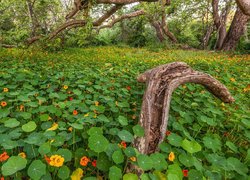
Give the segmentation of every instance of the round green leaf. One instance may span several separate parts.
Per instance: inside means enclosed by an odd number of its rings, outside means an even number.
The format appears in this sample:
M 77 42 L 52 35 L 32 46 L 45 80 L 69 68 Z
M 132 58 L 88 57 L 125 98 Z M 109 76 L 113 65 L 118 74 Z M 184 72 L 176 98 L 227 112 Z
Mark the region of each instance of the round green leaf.
M 44 143 L 39 147 L 38 151 L 41 155 L 45 155 L 45 154 L 49 153 L 51 148 L 50 143 Z
M 187 152 L 192 153 L 198 152 L 201 151 L 201 145 L 194 141 L 189 141 L 186 139 L 184 140 L 183 140 L 181 144 L 182 148 L 186 150 Z
M 123 126 L 127 126 L 128 125 L 128 121 L 127 118 L 123 116 L 119 116 L 118 119 L 119 123 Z
M 180 147 L 182 142 L 182 137 L 174 133 L 171 133 L 167 138 L 169 142 L 169 144 L 174 145 L 172 146 Z
M 22 130 L 25 132 L 31 132 L 35 130 L 37 126 L 35 122 L 33 121 L 29 121 L 29 122 L 25 124 L 22 126 Z
M 178 164 L 173 164 L 168 166 L 167 175 L 167 179 L 170 180 L 168 179 L 173 180 L 182 180 L 183 176 L 182 170 L 179 166 Z
M 111 166 L 113 167 L 110 167 L 109 172 L 109 179 L 112 180 L 118 180 L 122 178 L 122 173 L 121 169 L 115 166 Z
M 114 152 L 112 156 L 113 161 L 117 164 L 119 164 L 123 162 L 124 161 L 124 157 L 121 151 L 122 150 L 118 150 Z
M 210 149 L 212 149 L 213 152 L 220 151 L 221 149 L 221 142 L 218 138 L 214 138 L 206 136 L 206 137 L 203 138 L 203 142 L 205 146 L 206 147 Z
M 63 158 L 64 156 L 65 162 L 71 161 L 72 157 L 72 152 L 70 150 L 66 149 L 59 149 L 56 154 L 58 154 L 62 156 Z
M 179 156 L 179 161 L 186 167 L 190 167 L 194 165 L 194 161 L 192 156 L 191 155 L 181 154 Z
M 123 180 L 138 180 L 138 176 L 136 174 L 128 173 L 129 174 L 126 174 L 123 176 Z
M 3 164 L 1 169 L 4 176 L 8 176 L 13 174 L 25 168 L 27 163 L 27 160 L 26 159 L 19 156 L 13 156 L 9 158 L 7 162 Z
M 32 114 L 27 112 L 23 112 L 19 115 L 21 116 L 25 119 L 30 119 L 32 115 L 30 115 Z
M 228 168 L 229 170 L 233 170 L 237 172 L 242 175 L 246 175 L 248 171 L 248 169 L 246 165 L 244 164 L 239 160 L 233 157 L 231 157 L 227 159 Z
M 43 121 L 48 121 L 49 119 L 49 115 L 47 114 L 44 114 L 40 115 L 40 120 Z
M 124 151 L 125 155 L 128 157 L 136 156 L 136 154 L 135 149 L 131 147 L 127 147 Z
M 139 125 L 137 125 L 133 127 L 133 131 L 136 136 L 140 137 L 144 136 L 144 129 Z
M 98 134 L 101 135 L 103 134 L 103 129 L 99 127 L 92 127 L 87 131 L 88 135 L 91 135 L 89 136 L 97 134 L 98 136 Z
M 158 153 L 154 153 L 153 155 L 152 153 L 150 157 L 153 163 L 153 167 L 154 169 L 162 171 L 163 170 L 167 169 L 168 164 L 167 163 L 165 159 L 165 156 L 162 154 Z
M 35 179 L 40 179 L 42 176 L 46 174 L 46 165 L 44 163 L 43 164 L 41 160 L 34 160 L 29 167 L 27 173 L 28 171 L 28 174 L 31 178 L 37 180 Z
M 137 159 L 139 167 L 143 169 L 145 171 L 149 170 L 153 167 L 153 163 L 151 159 L 151 158 L 146 155 L 142 154 L 140 154 Z
M 64 165 L 65 166 L 62 166 L 59 170 L 57 175 L 59 178 L 65 180 L 63 179 L 68 179 L 70 174 L 70 171 L 68 167 Z
M 4 122 L 4 126 L 7 127 L 12 128 L 16 127 L 20 125 L 20 122 L 18 121 L 14 118 L 10 118 L 10 119 Z
M 94 134 L 95 135 L 91 135 L 88 140 L 88 144 L 91 150 L 92 150 L 98 153 L 102 152 L 106 150 L 109 144 L 108 140 L 102 135 Z
M 123 131 L 119 131 L 118 134 L 119 138 L 124 141 L 128 142 L 132 142 L 134 139 L 133 135 L 129 132 L 125 130 L 121 130 Z
M 193 169 L 188 172 L 188 176 L 190 180 L 199 180 L 204 179 L 201 177 L 203 177 L 201 172 Z

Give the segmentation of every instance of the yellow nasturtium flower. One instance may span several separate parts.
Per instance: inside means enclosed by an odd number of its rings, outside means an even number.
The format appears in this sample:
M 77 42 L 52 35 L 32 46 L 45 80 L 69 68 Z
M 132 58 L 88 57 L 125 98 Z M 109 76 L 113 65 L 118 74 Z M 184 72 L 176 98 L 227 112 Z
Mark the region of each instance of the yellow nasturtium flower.
M 69 86 L 65 85 L 62 87 L 66 90 L 69 88 L 67 87 Z
M 23 152 L 22 152 L 17 155 L 23 158 L 26 158 L 26 154 Z
M 52 155 L 50 158 L 50 162 L 48 163 L 52 166 L 59 167 L 63 166 L 64 160 L 64 158 L 62 156 L 58 155 Z
M 175 157 L 175 156 L 174 152 L 170 152 L 169 156 L 168 157 L 169 161 L 174 161 Z
M 52 127 L 46 130 L 49 131 L 53 131 L 57 129 L 58 127 L 58 123 L 53 123 Z
M 71 180 L 81 180 L 81 177 L 83 177 L 83 170 L 80 168 L 77 169 L 73 172 L 71 176 Z

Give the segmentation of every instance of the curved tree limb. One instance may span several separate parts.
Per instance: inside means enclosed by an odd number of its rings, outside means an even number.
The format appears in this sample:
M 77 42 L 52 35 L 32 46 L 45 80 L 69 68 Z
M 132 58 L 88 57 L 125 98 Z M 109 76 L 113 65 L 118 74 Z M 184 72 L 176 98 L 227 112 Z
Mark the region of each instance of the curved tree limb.
M 250 16 L 250 1 L 248 0 L 236 0 L 237 4 L 240 8 L 242 12 L 246 15 Z
M 128 14 L 125 14 L 117 18 L 112 20 L 109 24 L 103 25 L 99 27 L 98 26 L 98 30 L 105 28 L 110 28 L 112 27 L 117 23 L 125 19 L 127 19 L 135 17 L 142 15 L 146 14 L 145 13 L 145 11 L 143 10 L 139 10 Z
M 73 15 L 74 17 L 76 13 L 80 10 L 81 10 L 81 6 L 82 6 L 81 0 L 74 0 L 74 6 L 72 10 L 72 11 L 69 12 L 66 16 L 66 18 L 67 20 L 73 17 Z
M 168 121 L 169 112 L 171 97 L 173 92 L 179 85 L 190 82 L 200 84 L 204 86 L 209 91 L 224 102 L 229 103 L 233 102 L 234 99 L 229 92 L 225 86 L 211 76 L 207 74 L 193 70 L 186 64 L 182 62 L 175 62 L 170 64 L 162 65 L 150 70 L 138 76 L 138 82 L 147 82 L 147 88 L 144 94 L 140 118 L 139 124 L 145 129 L 145 137 L 137 138 L 134 143 L 134 147 L 137 148 L 140 153 L 146 154 L 150 154 L 157 151 L 159 143 L 160 143 L 164 140 Z

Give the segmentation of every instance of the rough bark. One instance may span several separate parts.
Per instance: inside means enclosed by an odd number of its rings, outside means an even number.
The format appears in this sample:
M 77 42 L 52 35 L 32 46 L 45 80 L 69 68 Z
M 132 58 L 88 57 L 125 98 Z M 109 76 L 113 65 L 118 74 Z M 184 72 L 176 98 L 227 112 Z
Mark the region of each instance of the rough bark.
M 246 15 L 249 15 L 250 17 L 250 1 L 248 0 L 236 0 L 237 3 L 242 12 Z
M 212 34 L 214 30 L 214 29 L 213 25 L 211 25 L 207 27 L 206 33 L 204 37 L 203 36 L 202 45 L 203 49 L 206 49 L 208 45 L 208 43 Z
M 180 85 L 186 83 L 195 83 L 203 85 L 209 91 L 224 102 L 229 103 L 234 101 L 234 98 L 230 94 L 226 87 L 217 80 L 207 74 L 193 70 L 186 64 L 182 62 L 176 62 L 168 64 L 159 66 L 144 73 L 138 76 L 138 82 L 146 82 L 147 88 L 144 94 L 139 124 L 144 128 L 145 132 L 145 137 L 137 138 L 134 143 L 134 147 L 137 148 L 140 153 L 146 154 L 150 154 L 157 151 L 159 143 L 160 143 L 164 140 L 168 121 L 169 112 L 171 97 L 174 90 Z
M 177 43 L 177 39 L 171 31 L 170 33 L 170 29 L 169 31 L 166 21 L 166 17 L 165 10 L 163 11 L 162 20 L 162 24 L 161 24 L 164 34 L 169 38 L 172 43 Z
M 236 13 L 235 12 L 234 18 L 231 24 L 230 28 L 228 32 L 221 48 L 221 50 L 227 51 L 229 50 L 233 50 L 236 48 L 237 42 L 238 42 L 240 38 L 244 33 L 245 26 L 246 26 L 248 21 L 250 20 L 250 16 L 245 15 L 241 10 L 240 8 L 237 8 Z
M 37 32 L 37 28 L 39 27 L 39 24 L 35 15 L 34 8 L 35 0 L 33 2 L 30 0 L 26 0 L 26 2 L 28 9 L 30 19 L 31 25 L 31 37 L 32 37 L 36 36 Z
M 151 22 L 151 25 L 155 28 L 156 34 L 157 37 L 160 42 L 163 42 L 165 39 L 163 30 L 160 22 L 158 21 L 155 21 Z

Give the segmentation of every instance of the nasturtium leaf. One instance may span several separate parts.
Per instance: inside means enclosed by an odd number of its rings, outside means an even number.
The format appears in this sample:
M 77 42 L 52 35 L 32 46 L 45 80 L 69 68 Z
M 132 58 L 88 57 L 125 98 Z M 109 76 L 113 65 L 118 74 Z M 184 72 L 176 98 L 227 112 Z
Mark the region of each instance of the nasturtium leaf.
M 24 112 L 20 113 L 20 115 L 21 116 L 25 119 L 30 119 L 32 115 L 30 115 L 32 114 L 27 112 Z
M 134 148 L 132 147 L 127 147 L 124 151 L 125 155 L 128 157 L 136 156 L 136 153 Z
M 195 141 L 190 141 L 186 139 L 184 139 L 181 144 L 181 147 L 188 152 L 192 154 L 193 153 L 201 151 L 201 145 Z
M 101 153 L 97 159 L 97 168 L 100 170 L 105 172 L 109 170 L 110 167 L 112 166 L 112 162 L 110 161 L 108 157 L 105 153 Z
M 92 135 L 91 135 L 88 140 L 88 144 L 91 150 L 92 150 L 98 153 L 103 152 L 106 150 L 109 144 L 108 140 L 102 135 L 96 134 Z
M 92 136 L 90 135 L 102 135 L 103 133 L 103 129 L 99 127 L 92 127 L 87 131 L 88 135 Z
M 98 122 L 103 122 L 107 123 L 111 121 L 104 115 L 102 114 L 100 115 L 98 115 L 97 118 Z
M 68 167 L 64 165 L 65 166 L 60 167 L 59 171 L 58 169 L 58 174 L 57 175 L 60 179 L 65 180 L 63 179 L 68 179 L 70 174 L 70 171 Z
M 138 180 L 138 176 L 136 174 L 128 173 L 123 176 L 123 180 Z
M 13 149 L 18 146 L 18 145 L 17 141 L 10 140 L 1 144 L 2 145 L 4 149 Z
M 179 166 L 178 164 L 173 164 L 168 166 L 167 175 L 167 179 L 170 180 L 168 179 L 175 180 L 182 180 L 183 176 L 182 170 Z
M 115 163 L 118 164 L 122 163 L 124 160 L 124 155 L 123 155 L 121 150 L 119 150 L 115 151 L 112 155 L 112 158 Z
M 119 138 L 124 141 L 128 142 L 132 142 L 134 139 L 133 135 L 129 132 L 125 130 L 121 130 L 123 131 L 119 131 L 118 134 Z
M 239 160 L 233 157 L 229 157 L 227 160 L 227 163 L 229 170 L 233 170 L 240 174 L 245 176 L 246 175 L 248 171 L 248 167 Z
M 66 149 L 59 149 L 56 154 L 61 155 L 63 157 L 64 157 L 65 162 L 71 161 L 72 157 L 72 152 L 70 150 Z
M 109 168 L 109 179 L 112 180 L 118 180 L 122 178 L 122 170 L 119 168 L 115 166 L 113 166 Z
M 44 175 L 46 174 L 46 165 L 40 160 L 34 160 L 30 165 L 27 172 L 28 172 L 29 177 L 33 179 L 38 180 Z
M 143 169 L 145 171 L 152 169 L 153 165 L 153 161 L 152 160 L 149 156 L 142 154 L 140 154 L 137 158 L 137 160 L 139 167 Z
M 170 153 L 171 152 L 171 148 L 170 144 L 168 144 L 164 142 L 162 142 L 159 146 L 161 151 L 163 152 Z
M 33 121 L 29 121 L 29 122 L 25 124 L 22 126 L 22 130 L 25 132 L 31 132 L 35 130 L 37 126 L 35 122 Z
M 229 141 L 226 141 L 226 146 L 228 146 L 232 151 L 237 152 L 238 152 L 238 150 L 237 146 L 233 143 Z
M 4 122 L 4 126 L 7 127 L 12 128 L 16 127 L 20 125 L 20 122 L 18 121 L 14 118 L 12 118 L 8 119 L 8 120 Z
M 140 137 L 144 136 L 144 130 L 140 125 L 136 125 L 133 127 L 133 131 L 136 136 Z
M 182 143 L 182 137 L 174 133 L 171 133 L 167 138 L 169 142 L 169 144 L 174 145 L 172 146 L 180 147 Z
M 190 167 L 194 165 L 194 163 L 193 156 L 186 154 L 183 153 L 179 155 L 179 161 L 186 167 Z
M 142 180 L 150 180 L 149 176 L 147 176 L 149 175 L 145 173 L 141 175 L 140 178 Z
M 6 117 L 10 114 L 10 110 L 8 109 L 0 109 L 0 118 L 5 118 Z
M 221 142 L 218 138 L 214 138 L 207 136 L 206 136 L 203 138 L 203 142 L 205 146 L 206 147 L 210 149 L 212 149 L 213 152 L 220 151 L 221 149 Z
M 77 123 L 68 123 L 70 126 L 76 129 L 80 129 L 79 130 L 83 129 L 83 124 Z
M 48 121 L 49 119 L 49 115 L 47 114 L 44 114 L 40 115 L 40 120 L 43 121 Z
M 42 155 L 44 155 L 48 153 L 49 153 L 51 148 L 50 143 L 46 142 L 47 143 L 43 143 L 38 149 L 38 152 Z
M 128 125 L 128 121 L 127 118 L 123 116 L 119 116 L 118 119 L 119 123 L 123 126 L 127 126 Z
M 167 169 L 168 164 L 167 163 L 165 159 L 165 156 L 163 154 L 159 153 L 153 153 L 155 154 L 151 154 L 150 157 L 153 163 L 153 167 L 154 169 L 162 171 L 163 170 Z
M 250 128 L 250 120 L 244 119 L 242 119 L 241 121 L 249 130 Z
M 52 180 L 51 174 L 47 171 L 45 175 L 41 177 L 41 179 L 39 180 Z
M 3 164 L 1 169 L 4 176 L 8 176 L 13 174 L 25 168 L 27 163 L 27 160 L 26 159 L 19 156 L 11 156 L 6 163 Z
M 64 143 L 65 139 L 66 138 L 61 136 L 57 136 L 53 138 L 53 142 L 50 144 L 57 147 L 59 146 L 62 146 Z
M 73 93 L 76 95 L 78 95 L 78 96 L 82 94 L 82 92 L 80 90 L 76 89 L 74 91 L 73 89 Z
M 188 176 L 190 180 L 199 180 L 204 179 L 201 177 L 203 177 L 201 172 L 193 169 L 192 169 L 188 172 Z
M 207 153 L 206 158 L 208 161 L 209 162 L 213 165 L 221 166 L 225 166 L 227 163 L 225 157 L 221 156 L 218 156 L 220 155 L 213 153 L 215 154 L 208 154 Z

